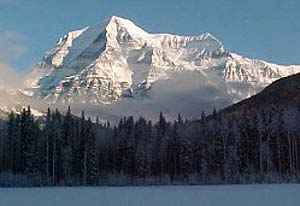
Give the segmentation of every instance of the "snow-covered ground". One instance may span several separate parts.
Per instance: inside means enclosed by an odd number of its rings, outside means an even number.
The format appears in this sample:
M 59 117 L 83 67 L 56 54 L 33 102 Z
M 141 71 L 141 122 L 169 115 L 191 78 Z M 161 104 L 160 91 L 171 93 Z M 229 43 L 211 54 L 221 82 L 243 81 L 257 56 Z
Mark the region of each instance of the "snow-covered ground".
M 0 206 L 90 206 L 145 206 L 234 206 L 295 206 L 300 204 L 300 185 L 291 185 L 270 185 L 214 186 L 172 186 L 150 187 L 111 187 L 79 188 L 26 188 L 14 189 L 0 188 Z

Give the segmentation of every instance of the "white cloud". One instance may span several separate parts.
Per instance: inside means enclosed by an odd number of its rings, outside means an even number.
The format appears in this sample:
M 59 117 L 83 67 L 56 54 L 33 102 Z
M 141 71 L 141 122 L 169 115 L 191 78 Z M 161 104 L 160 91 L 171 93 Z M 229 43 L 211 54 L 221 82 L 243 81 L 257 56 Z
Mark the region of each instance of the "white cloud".
M 160 112 L 163 112 L 166 117 L 171 120 L 177 117 L 177 113 L 180 113 L 183 117 L 192 118 L 200 118 L 203 109 L 206 113 L 210 113 L 214 107 L 218 109 L 223 108 L 232 104 L 234 99 L 230 94 L 228 96 L 226 84 L 220 76 L 212 74 L 208 77 L 198 72 L 176 72 L 168 74 L 169 79 L 160 80 L 154 83 L 151 89 L 146 97 L 138 99 L 138 96 L 134 99 L 128 98 L 123 99 L 110 105 L 71 104 L 73 113 L 80 115 L 81 111 L 84 110 L 87 116 L 94 118 L 97 116 L 104 120 L 109 120 L 112 122 L 116 123 L 124 116 L 133 115 L 136 119 L 141 115 L 155 121 L 157 120 Z M 62 111 L 66 111 L 68 104 L 64 105 L 55 104 L 54 108 L 58 107 Z
M 26 49 L 22 44 L 23 39 L 24 41 L 24 37 L 18 33 L 13 31 L 0 31 L 0 87 L 7 87 L 14 88 L 21 85 L 20 82 L 20 77 L 21 73 L 17 72 L 16 71 L 11 64 L 11 62 L 23 55 L 26 50 Z M 1 3 L 4 0 L 0 0 Z
M 0 88 L 3 87 L 15 88 L 21 86 L 20 79 L 22 79 L 21 76 L 22 74 L 15 71 L 15 69 L 10 66 L 10 65 L 2 63 L 0 63 Z
M 24 37 L 16 32 L 10 31 L 2 31 L 4 32 L 0 32 L 0 63 L 8 63 L 10 62 L 21 55 L 26 51 L 26 48 L 20 43 L 24 38 Z

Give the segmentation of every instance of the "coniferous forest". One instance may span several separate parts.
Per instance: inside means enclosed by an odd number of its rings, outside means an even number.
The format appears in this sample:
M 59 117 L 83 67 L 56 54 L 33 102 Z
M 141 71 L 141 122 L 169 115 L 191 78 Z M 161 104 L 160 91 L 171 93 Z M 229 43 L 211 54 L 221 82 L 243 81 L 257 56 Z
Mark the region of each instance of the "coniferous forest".
M 300 123 L 300 110 L 286 110 L 274 107 L 241 112 L 238 116 L 215 111 L 207 117 L 204 113 L 196 120 L 185 120 L 179 115 L 175 121 L 169 123 L 161 112 L 157 122 L 149 121 L 142 117 L 135 119 L 131 117 L 125 117 L 116 124 L 93 122 L 82 113 L 81 118 L 72 115 L 70 108 L 63 116 L 58 110 L 53 111 L 49 109 L 47 115 L 41 119 L 34 119 L 29 107 L 19 114 L 11 113 L 8 119 L 0 122 L 0 186 L 59 186 L 134 185 L 187 184 L 227 184 L 300 182 Z

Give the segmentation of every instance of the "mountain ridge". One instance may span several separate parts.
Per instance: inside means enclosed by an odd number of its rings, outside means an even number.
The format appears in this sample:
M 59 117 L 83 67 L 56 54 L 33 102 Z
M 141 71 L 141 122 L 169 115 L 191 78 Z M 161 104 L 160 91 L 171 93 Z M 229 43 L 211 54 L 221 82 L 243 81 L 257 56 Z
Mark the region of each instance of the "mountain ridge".
M 99 24 L 70 32 L 60 39 L 52 50 L 48 51 L 32 72 L 27 83 L 28 89 L 23 93 L 43 99 L 51 103 L 59 102 L 68 103 L 72 102 L 104 104 L 110 104 L 121 99 L 129 97 L 134 98 L 145 95 L 157 81 L 170 78 L 169 72 L 195 71 L 204 76 L 216 76 L 211 82 L 220 81 L 225 82 L 228 95 L 233 95 L 232 102 L 237 101 L 253 95 L 272 82 L 283 77 L 300 72 L 300 66 L 293 65 L 289 66 L 276 65 L 262 60 L 251 59 L 225 51 L 223 44 L 211 34 L 207 33 L 197 36 L 181 36 L 169 34 L 154 34 L 148 33 L 129 20 L 117 16 L 113 16 Z
M 220 112 L 223 114 L 242 114 L 245 110 L 250 111 L 257 108 L 264 109 L 272 109 L 272 107 L 279 109 L 282 108 L 288 108 L 299 109 L 300 97 L 299 93 L 300 87 L 300 74 L 297 74 L 282 78 L 274 82 L 265 88 L 257 94 L 253 96 L 226 108 Z

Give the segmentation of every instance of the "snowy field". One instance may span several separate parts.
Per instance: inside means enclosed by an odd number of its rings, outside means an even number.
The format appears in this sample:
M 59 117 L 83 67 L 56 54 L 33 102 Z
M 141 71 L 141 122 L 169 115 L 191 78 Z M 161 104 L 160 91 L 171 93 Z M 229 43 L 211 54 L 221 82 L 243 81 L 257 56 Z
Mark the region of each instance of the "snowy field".
M 190 186 L 134 187 L 107 187 L 85 188 L 61 188 L 7 189 L 0 188 L 0 206 L 90 206 L 147 206 L 270 206 L 296 206 L 300 204 L 300 185 L 250 185 L 248 186 Z

